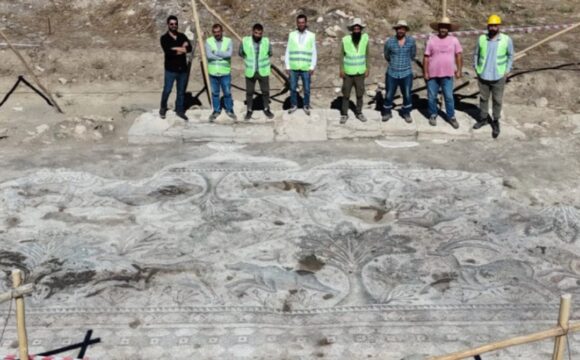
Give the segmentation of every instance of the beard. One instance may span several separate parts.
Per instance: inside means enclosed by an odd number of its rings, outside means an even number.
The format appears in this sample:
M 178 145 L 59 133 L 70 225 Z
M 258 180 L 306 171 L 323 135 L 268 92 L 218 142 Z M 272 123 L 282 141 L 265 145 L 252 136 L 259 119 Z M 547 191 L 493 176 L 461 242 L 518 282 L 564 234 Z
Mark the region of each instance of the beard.
M 360 42 L 362 35 L 362 33 L 353 33 L 352 36 L 353 41 L 356 45 L 357 44 Z
M 252 36 L 254 42 L 260 42 L 262 38 L 263 37 L 260 37 Z
M 498 32 L 499 31 L 493 31 L 489 30 L 488 33 L 489 37 L 492 38 L 496 36 Z

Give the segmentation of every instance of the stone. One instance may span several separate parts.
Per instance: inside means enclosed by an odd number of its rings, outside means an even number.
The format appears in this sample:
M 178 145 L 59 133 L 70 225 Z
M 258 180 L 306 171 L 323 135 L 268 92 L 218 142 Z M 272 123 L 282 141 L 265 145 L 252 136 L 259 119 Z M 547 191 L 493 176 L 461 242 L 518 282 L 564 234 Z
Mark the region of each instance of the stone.
M 322 23 L 324 20 L 325 19 L 321 16 L 317 18 L 317 23 Z
M 348 18 L 348 16 L 344 11 L 340 10 L 336 10 L 335 13 L 336 14 L 341 17 L 344 18 Z
M 336 33 L 343 32 L 343 30 L 341 26 L 337 25 L 336 24 L 333 28 L 334 32 Z
M 176 117 L 168 115 L 166 119 L 161 119 L 157 111 L 142 114 L 138 116 L 128 131 L 128 137 L 129 143 L 156 143 L 171 142 L 175 140 L 164 136 L 162 134 L 176 122 Z
M 418 132 L 418 122 L 421 117 L 419 111 L 414 111 L 410 114 L 413 119 L 413 123 L 409 123 L 405 122 L 403 118 L 399 115 L 398 111 L 393 111 L 392 114 L 393 117 L 387 122 L 380 122 L 381 126 L 381 132 L 383 136 L 387 139 L 396 138 L 411 138 L 416 139 Z
M 85 136 L 83 135 L 87 132 L 87 128 L 83 125 L 76 125 L 74 129 L 74 131 L 75 135 L 80 136 Z
M 25 109 L 22 107 L 13 107 L 13 111 L 20 112 L 21 112 Z
M 68 81 L 66 78 L 62 78 L 62 77 L 58 79 L 58 80 L 61 85 L 65 85 L 69 82 Z
M 327 140 L 327 133 L 326 110 L 311 110 L 311 115 L 309 116 L 304 113 L 303 109 L 299 109 L 293 114 L 284 113 L 281 119 L 276 119 L 274 129 L 275 141 L 322 141 Z
M 372 110 L 368 110 L 364 109 L 363 113 L 367 119 L 367 122 L 362 122 L 355 117 L 351 110 L 349 113 L 349 118 L 345 124 L 340 124 L 340 112 L 336 110 L 329 110 L 326 115 L 327 119 L 327 125 L 328 139 L 362 138 L 367 138 L 382 137 L 381 126 L 379 121 L 380 113 Z
M 510 121 L 505 120 L 500 120 L 500 134 L 498 139 L 508 139 L 525 140 L 527 137 L 525 133 L 520 130 Z M 473 138 L 479 140 L 493 140 L 491 136 L 491 132 L 492 130 L 490 126 L 485 126 L 477 130 L 472 130 Z
M 36 127 L 36 134 L 40 135 L 41 134 L 45 132 L 50 128 L 49 125 L 45 124 L 43 124 Z
M 103 136 L 99 131 L 93 131 L 93 138 L 95 138 L 96 140 L 100 140 L 104 137 Z
M 325 34 L 330 37 L 336 37 L 337 35 L 337 33 L 331 28 L 326 28 L 325 30 Z
M 537 107 L 544 108 L 548 106 L 548 99 L 544 97 L 540 97 L 534 101 L 535 106 Z
M 384 148 L 394 149 L 397 148 L 406 148 L 415 147 L 419 146 L 419 143 L 414 141 L 395 141 L 379 140 L 375 140 L 375 143 L 380 146 Z
M 447 138 L 462 139 L 471 138 L 472 136 L 471 130 L 475 120 L 465 113 L 456 111 L 456 118 L 459 124 L 459 128 L 455 129 L 440 116 L 438 116 L 436 126 L 429 125 L 427 117 L 417 111 L 414 111 L 414 118 L 417 124 L 418 134 L 418 138 L 422 140 L 426 139 L 430 140 L 435 139 L 449 139 Z

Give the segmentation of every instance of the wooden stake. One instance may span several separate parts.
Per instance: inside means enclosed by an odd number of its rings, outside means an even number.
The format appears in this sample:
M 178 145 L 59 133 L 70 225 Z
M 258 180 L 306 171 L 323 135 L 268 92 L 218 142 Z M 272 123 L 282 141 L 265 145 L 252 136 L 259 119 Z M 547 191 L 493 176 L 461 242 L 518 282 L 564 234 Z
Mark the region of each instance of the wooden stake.
M 28 64 L 24 58 L 20 53 L 11 43 L 4 33 L 0 29 L 0 36 L 4 39 L 6 43 L 21 61 L 32 78 L 37 85 L 45 94 L 50 100 L 52 104 L 60 113 L 64 113 L 63 111 L 55 100 L 50 92 L 39 80 L 32 70 L 32 69 Z
M 207 87 L 208 95 L 211 91 L 210 82 L 208 68 L 208 64 L 205 49 L 205 42 L 202 33 L 197 10 L 197 6 L 195 0 L 192 0 L 192 7 L 194 20 L 196 28 L 197 37 L 200 50 L 201 58 L 203 69 L 203 73 Z M 211 96 L 208 96 L 210 104 L 210 108 L 213 108 L 213 104 Z
M 16 306 L 17 328 L 18 335 L 19 353 L 19 359 L 28 359 L 28 343 L 26 330 L 25 317 L 25 309 L 24 298 L 20 296 L 16 298 Z M 12 276 L 13 288 L 16 289 L 22 285 L 22 274 L 21 270 L 12 270 Z
M 561 296 L 560 305 L 558 324 L 567 334 L 568 328 L 568 324 L 570 315 L 571 299 L 571 294 L 566 294 Z M 562 335 L 557 337 L 556 336 L 553 355 L 552 360 L 562 360 L 564 355 L 565 349 L 566 335 Z
M 18 287 L 18 288 L 12 290 L 12 291 L 1 294 L 0 295 L 0 303 L 10 301 L 15 298 L 20 297 L 24 295 L 32 293 L 33 289 L 33 284 L 26 284 L 26 285 Z
M 442 17 L 446 17 L 447 15 L 447 0 L 442 0 Z
M 205 0 L 199 0 L 202 5 L 206 8 L 208 12 L 216 18 L 229 32 L 241 42 L 243 41 L 242 37 L 224 20 L 221 16 L 206 3 Z M 277 78 L 284 84 L 286 83 L 286 80 L 276 72 L 273 72 L 273 75 Z M 275 67 L 273 64 L 271 66 Z
M 514 60 L 516 60 L 524 56 L 529 51 L 551 40 L 580 26 L 580 21 L 579 23 L 573 24 L 573 25 L 554 34 L 553 34 L 542 40 L 517 53 L 514 58 Z

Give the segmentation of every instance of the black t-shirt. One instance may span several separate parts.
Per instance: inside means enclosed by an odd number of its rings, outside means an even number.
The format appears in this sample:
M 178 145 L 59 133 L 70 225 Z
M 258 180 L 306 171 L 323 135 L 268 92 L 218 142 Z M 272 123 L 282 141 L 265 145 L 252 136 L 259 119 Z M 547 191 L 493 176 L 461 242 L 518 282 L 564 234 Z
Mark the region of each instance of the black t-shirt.
M 187 51 L 188 53 L 192 51 L 192 47 L 190 42 L 186 36 L 182 33 L 177 33 L 177 37 L 174 39 L 167 31 L 160 39 L 161 46 L 165 54 L 165 70 L 173 72 L 183 72 L 187 71 L 187 59 L 185 54 L 177 54 L 176 50 L 171 50 L 172 48 L 177 47 L 181 47 L 183 43 L 187 43 Z

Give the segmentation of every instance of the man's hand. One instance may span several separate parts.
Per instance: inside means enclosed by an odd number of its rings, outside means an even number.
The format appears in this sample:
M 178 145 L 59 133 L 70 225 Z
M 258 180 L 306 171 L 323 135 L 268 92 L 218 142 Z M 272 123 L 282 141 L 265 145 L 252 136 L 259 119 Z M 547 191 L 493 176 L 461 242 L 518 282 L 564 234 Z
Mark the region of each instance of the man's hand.
M 455 73 L 455 75 L 456 79 L 460 79 L 462 77 L 462 73 L 461 70 L 457 70 Z
M 341 69 L 339 72 L 339 77 L 342 79 L 344 79 L 345 75 L 344 71 Z
M 290 76 L 290 69 L 285 69 L 285 72 L 287 76 Z
M 365 78 L 368 78 L 370 74 L 368 68 L 365 72 Z
M 314 74 L 315 70 L 316 69 L 313 69 L 309 71 L 310 76 L 312 76 Z
M 428 73 L 429 72 L 424 72 L 423 76 L 426 81 L 430 79 L 430 77 Z

